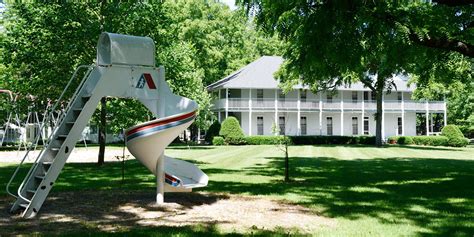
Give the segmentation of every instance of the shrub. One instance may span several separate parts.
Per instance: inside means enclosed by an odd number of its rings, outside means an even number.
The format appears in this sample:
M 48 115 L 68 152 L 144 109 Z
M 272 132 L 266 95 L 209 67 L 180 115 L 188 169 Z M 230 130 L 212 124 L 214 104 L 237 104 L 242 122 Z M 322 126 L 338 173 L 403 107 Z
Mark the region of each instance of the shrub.
M 442 146 L 448 146 L 448 138 L 444 136 L 412 136 L 414 144 L 419 145 Z
M 389 144 L 394 144 L 398 143 L 398 138 L 400 137 L 396 136 L 392 136 L 388 138 L 387 141 Z
M 404 145 L 409 145 L 414 144 L 414 141 L 412 137 L 408 136 L 399 136 L 397 140 L 397 144 Z
M 469 142 L 464 136 L 460 129 L 455 125 L 448 125 L 444 127 L 441 132 L 442 135 L 448 138 L 448 145 L 450 146 L 461 147 L 466 146 Z
M 375 137 L 371 136 L 291 136 L 289 137 L 292 143 L 296 145 L 303 145 L 324 144 L 364 144 L 371 145 L 375 144 Z
M 284 140 L 281 139 L 289 139 L 289 138 L 282 136 L 246 136 L 244 139 L 246 144 L 251 145 L 276 145 L 284 143 Z
M 215 136 L 214 138 L 213 136 L 212 143 L 212 144 L 218 146 L 225 145 L 225 141 L 223 137 Z
M 448 144 L 449 146 L 458 147 L 464 147 L 469 144 L 469 140 L 463 137 L 454 137 L 450 139 L 448 139 Z
M 464 136 L 460 130 L 456 125 L 447 125 L 442 129 L 441 134 L 443 136 L 445 136 L 449 138 L 458 137 L 464 137 Z
M 205 137 L 205 141 L 207 142 L 211 142 L 215 136 L 218 136 L 221 128 L 221 124 L 217 121 L 213 122 L 207 131 Z
M 420 145 L 441 146 L 448 146 L 448 138 L 444 136 L 393 136 L 388 138 L 388 141 L 395 141 L 397 144 L 402 145 L 409 145 L 413 144 Z
M 225 138 L 230 138 L 232 139 L 245 137 L 242 130 L 237 119 L 234 117 L 227 117 L 222 123 L 219 133 L 219 135 Z
M 225 137 L 224 140 L 225 140 L 225 144 L 230 145 L 246 145 L 246 142 L 244 137 Z

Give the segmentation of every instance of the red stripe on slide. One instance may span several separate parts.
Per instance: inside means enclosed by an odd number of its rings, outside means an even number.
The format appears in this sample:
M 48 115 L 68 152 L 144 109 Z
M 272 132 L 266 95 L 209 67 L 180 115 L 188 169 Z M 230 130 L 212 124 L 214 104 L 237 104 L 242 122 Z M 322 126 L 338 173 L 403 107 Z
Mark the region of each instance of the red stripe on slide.
M 163 125 L 168 123 L 177 121 L 185 119 L 193 116 L 196 112 L 197 111 L 194 111 L 187 114 L 182 115 L 177 117 L 164 120 L 154 123 L 150 124 L 140 127 L 135 128 L 129 131 L 128 131 L 126 135 L 128 136 L 136 132 L 140 131 L 157 126 Z
M 178 180 L 177 179 L 173 177 L 172 176 L 165 173 L 165 178 L 166 178 L 174 182 Z
M 150 90 L 151 89 L 156 89 L 156 87 L 153 80 L 151 76 L 151 74 L 147 73 L 145 73 L 143 74 L 146 80 L 147 84 Z

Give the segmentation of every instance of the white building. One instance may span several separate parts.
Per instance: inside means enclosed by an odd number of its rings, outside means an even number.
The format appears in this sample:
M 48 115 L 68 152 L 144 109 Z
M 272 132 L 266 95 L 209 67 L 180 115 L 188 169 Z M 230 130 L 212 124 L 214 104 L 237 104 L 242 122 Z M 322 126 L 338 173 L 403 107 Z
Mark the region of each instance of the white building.
M 228 115 L 238 118 L 245 135 L 272 135 L 272 125 L 277 124 L 281 134 L 294 135 L 375 135 L 375 121 L 376 103 L 370 90 L 359 83 L 346 87 L 339 87 L 335 93 L 323 92 L 315 94 L 305 87 L 298 86 L 285 95 L 278 87 L 278 83 L 273 76 L 283 62 L 282 57 L 264 56 L 235 72 L 223 79 L 208 86 L 208 90 L 215 96 L 213 109 L 221 123 Z M 425 115 L 426 123 L 426 130 L 429 136 L 433 131 L 431 117 L 432 113 L 442 113 L 446 124 L 446 101 L 425 101 L 421 102 L 412 100 L 411 96 L 414 89 L 409 87 L 403 78 L 395 78 L 397 90 L 383 95 L 383 118 L 382 134 L 384 138 L 395 135 L 416 135 L 416 114 L 420 113 Z

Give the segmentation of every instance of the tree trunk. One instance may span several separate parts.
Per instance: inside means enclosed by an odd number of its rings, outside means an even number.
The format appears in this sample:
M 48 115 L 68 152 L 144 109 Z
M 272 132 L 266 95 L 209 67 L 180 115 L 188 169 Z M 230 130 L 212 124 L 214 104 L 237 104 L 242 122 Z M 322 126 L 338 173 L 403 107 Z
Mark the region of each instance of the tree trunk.
M 285 182 L 289 182 L 290 181 L 289 174 L 289 164 L 288 147 L 288 142 L 285 141 L 285 170 Z
M 189 128 L 190 132 L 191 141 L 195 141 L 196 143 L 197 139 L 197 127 L 194 122 L 193 124 L 191 124 Z
M 384 91 L 384 78 L 380 79 L 377 79 L 376 90 L 376 139 L 375 144 L 378 148 L 382 146 L 382 125 L 383 127 L 382 120 L 382 112 L 383 114 L 382 107 L 382 99 Z
M 99 133 L 99 144 L 98 165 L 100 166 L 104 164 L 105 147 L 106 143 L 106 97 L 102 97 L 101 100 L 100 120 Z

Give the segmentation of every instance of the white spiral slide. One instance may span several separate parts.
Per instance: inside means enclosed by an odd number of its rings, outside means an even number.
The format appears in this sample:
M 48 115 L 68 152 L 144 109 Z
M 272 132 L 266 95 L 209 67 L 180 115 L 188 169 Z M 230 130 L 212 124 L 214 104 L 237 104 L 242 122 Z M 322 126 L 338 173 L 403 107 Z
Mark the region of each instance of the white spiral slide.
M 181 113 L 171 116 L 154 120 L 129 128 L 126 132 L 127 147 L 133 155 L 137 159 L 154 174 L 158 177 L 163 175 L 160 170 L 160 163 L 164 162 L 164 179 L 166 184 L 165 191 L 175 192 L 190 191 L 194 188 L 207 186 L 208 178 L 201 170 L 191 163 L 163 155 L 164 149 L 185 129 L 192 123 L 196 115 L 195 111 Z M 158 186 L 161 181 L 158 178 Z
M 181 192 L 190 191 L 194 188 L 207 186 L 208 178 L 195 164 L 164 156 L 164 150 L 172 141 L 194 121 L 198 107 L 196 102 L 184 97 L 173 94 L 165 78 L 164 67 L 155 67 L 155 44 L 151 38 L 107 33 L 101 33 L 97 48 L 97 59 L 94 65 L 86 66 L 79 66 L 72 76 L 63 92 L 51 110 L 54 111 L 68 89 L 76 80 L 79 71 L 86 70 L 69 102 L 65 111 L 61 116 L 51 135 L 16 191 L 12 190 L 13 182 L 20 173 L 20 169 L 31 149 L 27 153 L 13 174 L 6 186 L 6 192 L 16 199 L 10 212 L 21 212 L 22 217 L 33 218 L 39 211 L 56 181 L 77 141 L 81 138 L 82 132 L 96 109 L 102 97 L 133 98 L 141 102 L 157 119 L 127 129 L 125 134 L 128 150 L 157 177 L 157 204 L 163 203 L 163 196 L 165 191 L 174 192 Z

